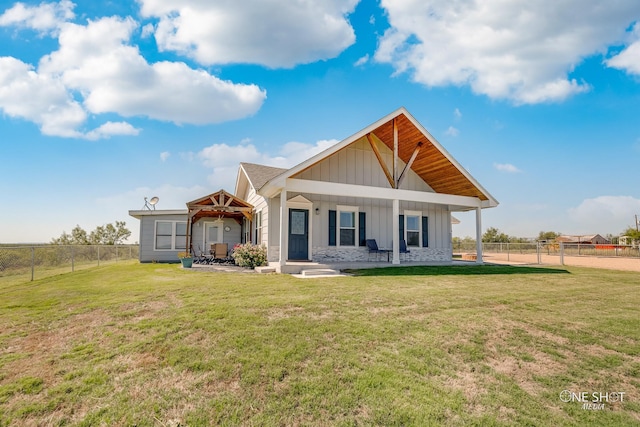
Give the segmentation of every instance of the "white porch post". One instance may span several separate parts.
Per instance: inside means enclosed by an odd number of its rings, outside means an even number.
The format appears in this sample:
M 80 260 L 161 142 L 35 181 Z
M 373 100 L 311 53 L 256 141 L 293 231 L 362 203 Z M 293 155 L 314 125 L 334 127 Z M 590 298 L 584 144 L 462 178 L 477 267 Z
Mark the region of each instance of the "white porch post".
M 482 249 L 482 230 L 481 211 L 481 207 L 477 207 L 476 210 L 476 249 L 477 253 L 476 264 L 483 264 Z
M 398 265 L 396 264 L 400 264 L 399 247 L 399 200 L 394 198 L 393 203 L 393 219 L 392 223 L 393 225 L 392 238 L 393 254 L 393 258 L 392 263 Z
M 280 194 L 280 221 L 279 262 L 280 266 L 283 267 L 286 265 L 286 261 L 288 254 L 288 223 L 287 200 L 287 191 L 283 188 Z

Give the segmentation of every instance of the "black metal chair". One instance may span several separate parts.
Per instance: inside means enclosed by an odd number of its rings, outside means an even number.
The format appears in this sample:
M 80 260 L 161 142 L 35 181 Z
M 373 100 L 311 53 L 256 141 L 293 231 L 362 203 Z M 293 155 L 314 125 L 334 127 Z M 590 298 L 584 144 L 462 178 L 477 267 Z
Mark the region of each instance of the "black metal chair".
M 204 264 L 208 265 L 212 263 L 213 258 L 211 255 L 207 255 L 204 251 L 201 250 L 200 245 L 197 245 L 198 249 L 198 251 L 197 252 L 193 251 L 195 257 L 194 261 L 198 264 Z
M 406 241 L 403 239 L 401 239 L 399 245 L 399 253 L 402 254 L 406 254 L 410 253 L 410 251 L 407 247 Z
M 366 239 L 366 245 L 368 250 L 369 256 L 369 261 L 371 258 L 371 254 L 376 254 L 376 262 L 378 258 L 378 254 L 382 253 L 386 253 L 387 251 L 379 249 L 379 248 L 375 239 Z

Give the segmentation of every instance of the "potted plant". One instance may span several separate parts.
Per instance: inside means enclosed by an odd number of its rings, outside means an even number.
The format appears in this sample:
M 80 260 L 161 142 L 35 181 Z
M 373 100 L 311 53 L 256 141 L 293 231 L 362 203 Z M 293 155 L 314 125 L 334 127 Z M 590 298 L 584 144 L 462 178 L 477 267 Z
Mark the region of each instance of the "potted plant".
M 191 268 L 193 263 L 193 258 L 191 254 L 187 252 L 179 252 L 178 254 L 178 258 L 180 259 L 183 268 Z

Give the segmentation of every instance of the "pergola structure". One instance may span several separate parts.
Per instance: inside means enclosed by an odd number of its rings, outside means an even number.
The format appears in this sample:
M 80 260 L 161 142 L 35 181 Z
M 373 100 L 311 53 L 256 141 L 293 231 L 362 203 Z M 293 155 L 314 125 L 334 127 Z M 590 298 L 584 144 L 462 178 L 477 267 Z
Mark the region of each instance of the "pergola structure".
M 192 225 L 203 218 L 213 218 L 222 219 L 229 218 L 233 219 L 241 225 L 243 224 L 243 219 L 247 219 L 251 225 L 253 218 L 253 206 L 245 201 L 228 193 L 222 189 L 217 192 L 187 203 L 188 214 L 187 221 L 187 235 L 186 239 L 187 249 L 190 250 L 192 241 Z M 249 229 L 253 228 L 250 225 Z

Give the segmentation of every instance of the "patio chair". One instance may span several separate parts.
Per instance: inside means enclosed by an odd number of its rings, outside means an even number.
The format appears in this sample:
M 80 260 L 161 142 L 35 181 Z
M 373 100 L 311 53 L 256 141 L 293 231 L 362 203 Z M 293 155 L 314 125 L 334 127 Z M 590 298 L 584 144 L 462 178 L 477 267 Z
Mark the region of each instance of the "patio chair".
M 227 258 L 228 252 L 228 244 L 226 243 L 216 243 L 215 245 L 214 243 L 213 254 L 213 258 L 215 262 L 225 262 Z
M 371 258 L 371 254 L 376 254 L 376 262 L 378 258 L 378 254 L 382 253 L 386 253 L 387 251 L 379 249 L 379 248 L 375 239 L 366 239 L 366 245 L 368 250 L 369 256 L 369 261 Z
M 406 241 L 403 239 L 401 239 L 399 245 L 399 253 L 402 254 L 406 254 L 410 253 L 410 251 L 407 247 Z
M 210 264 L 212 259 L 212 257 L 201 250 L 199 243 L 197 246 L 197 251 L 192 250 L 193 255 L 194 253 L 194 262 L 198 264 Z

